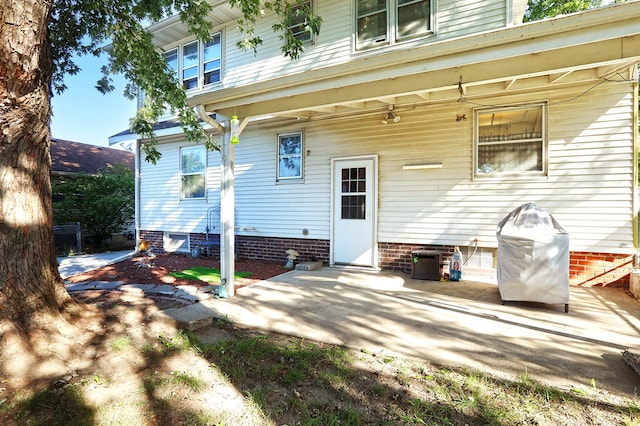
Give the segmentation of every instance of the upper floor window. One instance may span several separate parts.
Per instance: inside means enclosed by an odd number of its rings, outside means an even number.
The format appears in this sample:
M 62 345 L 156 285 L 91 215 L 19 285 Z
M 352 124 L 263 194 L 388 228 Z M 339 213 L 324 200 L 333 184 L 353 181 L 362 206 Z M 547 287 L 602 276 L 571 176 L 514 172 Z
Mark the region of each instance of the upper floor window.
M 432 5 L 430 0 L 356 0 L 356 7 L 357 49 L 362 49 L 395 43 L 411 38 L 423 36 L 432 33 Z
M 205 180 L 206 166 L 206 147 L 202 146 L 181 147 L 180 152 L 181 191 L 181 199 L 201 199 L 205 198 L 206 188 Z
M 545 176 L 547 169 L 546 116 L 546 104 L 540 103 L 521 106 L 476 110 L 474 119 L 476 130 L 475 177 L 502 177 Z
M 190 89 L 198 87 L 199 62 L 198 41 L 182 46 L 182 75 L 181 79 L 185 89 Z
M 291 24 L 289 28 L 296 39 L 303 43 L 312 43 L 312 33 L 306 29 L 307 25 L 305 10 L 311 10 L 312 6 L 311 0 L 301 0 L 291 7 L 289 13 L 289 20 Z
M 221 81 L 221 34 L 216 32 L 208 42 L 203 45 L 197 41 L 192 42 L 165 52 L 165 60 L 170 68 L 174 70 L 179 79 L 187 90 L 196 88 Z
M 296 133 L 278 134 L 278 148 L 277 179 L 279 180 L 302 179 L 302 159 L 303 147 L 302 132 L 294 132 Z

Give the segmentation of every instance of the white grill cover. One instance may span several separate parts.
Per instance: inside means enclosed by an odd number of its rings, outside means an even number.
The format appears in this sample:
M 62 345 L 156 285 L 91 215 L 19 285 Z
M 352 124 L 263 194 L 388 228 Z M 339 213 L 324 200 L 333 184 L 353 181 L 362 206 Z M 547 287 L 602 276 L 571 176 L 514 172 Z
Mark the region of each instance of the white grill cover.
M 503 301 L 524 301 L 555 304 L 569 304 L 569 235 L 550 214 L 533 203 L 524 204 L 513 211 L 500 222 L 497 229 L 498 251 L 497 277 L 500 295 Z

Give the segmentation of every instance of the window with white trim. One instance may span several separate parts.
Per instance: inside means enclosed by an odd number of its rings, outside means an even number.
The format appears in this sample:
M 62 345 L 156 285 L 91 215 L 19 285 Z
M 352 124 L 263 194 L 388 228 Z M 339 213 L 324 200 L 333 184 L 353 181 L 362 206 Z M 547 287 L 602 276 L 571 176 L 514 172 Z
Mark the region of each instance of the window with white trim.
M 432 1 L 428 0 L 356 0 L 356 49 L 359 50 L 397 43 L 409 39 L 426 36 L 432 34 L 432 22 L 433 10 Z
M 302 0 L 291 6 L 289 13 L 289 20 L 291 24 L 289 28 L 295 38 L 304 44 L 310 44 L 312 41 L 312 33 L 306 30 L 307 22 L 304 10 L 312 10 L 312 0 Z
M 206 181 L 205 177 L 206 169 L 206 150 L 204 146 L 193 146 L 189 147 L 181 147 L 180 152 L 181 193 L 181 199 L 204 199 L 206 194 Z
M 183 233 L 164 232 L 163 237 L 163 251 L 168 252 L 189 252 L 190 242 L 189 234 Z
M 521 177 L 542 176 L 546 175 L 547 167 L 546 114 L 547 109 L 545 103 L 539 103 L 512 107 L 508 107 L 474 110 L 475 138 L 475 177 Z
M 198 41 L 194 41 L 173 49 L 166 51 L 164 55 L 167 64 L 176 74 L 178 78 L 182 83 L 185 89 L 193 89 L 216 83 L 221 81 L 221 57 L 222 53 L 221 44 L 221 33 L 215 33 L 208 42 L 202 44 Z
M 303 165 L 303 141 L 302 132 L 293 132 L 295 133 L 278 134 L 277 151 L 278 149 L 277 168 L 277 181 L 284 180 L 302 179 Z

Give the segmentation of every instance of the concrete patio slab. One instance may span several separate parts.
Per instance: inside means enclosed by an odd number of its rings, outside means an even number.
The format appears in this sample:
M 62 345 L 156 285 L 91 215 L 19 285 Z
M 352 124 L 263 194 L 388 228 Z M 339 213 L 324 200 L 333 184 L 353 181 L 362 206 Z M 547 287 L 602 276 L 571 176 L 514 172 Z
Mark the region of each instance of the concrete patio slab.
M 179 310 L 181 314 L 194 315 L 181 321 L 191 325 L 205 318 L 223 318 L 240 325 L 273 331 L 374 352 L 413 358 L 440 365 L 471 367 L 511 381 L 525 374 L 533 379 L 563 388 L 596 386 L 621 395 L 635 395 L 640 386 L 640 377 L 623 361 L 622 352 L 628 347 L 640 347 L 640 303 L 623 289 L 571 287 L 570 313 L 564 313 L 564 305 L 546 305 L 531 303 L 511 303 L 502 305 L 496 285 L 471 281 L 443 282 L 414 280 L 405 274 L 331 268 L 323 268 L 313 271 L 292 271 L 271 279 L 238 290 L 236 297 L 229 299 L 210 299 Z

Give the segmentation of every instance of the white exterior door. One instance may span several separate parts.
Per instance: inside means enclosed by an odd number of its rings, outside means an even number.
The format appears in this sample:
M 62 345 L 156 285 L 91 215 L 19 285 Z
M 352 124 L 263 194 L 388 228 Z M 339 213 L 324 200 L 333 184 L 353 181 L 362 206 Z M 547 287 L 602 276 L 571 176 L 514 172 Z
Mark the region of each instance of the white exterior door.
M 377 217 L 377 157 L 361 157 L 360 158 L 336 159 L 332 160 L 333 182 L 331 264 L 371 267 L 377 267 L 377 243 L 376 239 Z

